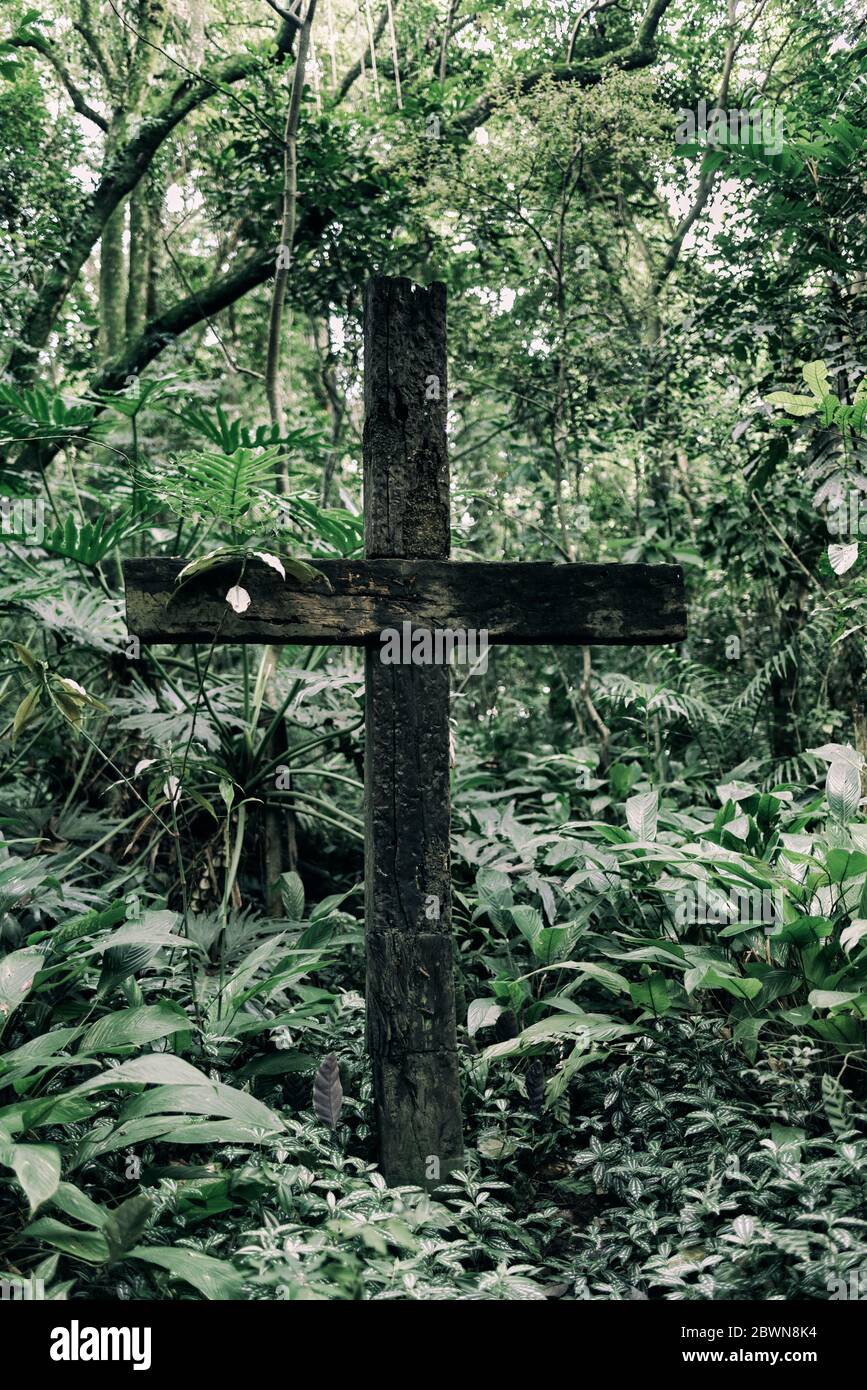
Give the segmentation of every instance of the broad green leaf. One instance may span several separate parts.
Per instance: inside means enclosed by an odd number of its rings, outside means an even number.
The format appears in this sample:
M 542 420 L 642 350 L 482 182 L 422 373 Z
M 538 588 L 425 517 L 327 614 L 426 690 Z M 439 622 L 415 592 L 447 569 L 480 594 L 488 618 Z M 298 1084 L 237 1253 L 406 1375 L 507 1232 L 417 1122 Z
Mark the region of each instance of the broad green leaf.
M 497 870 L 481 869 L 477 874 L 475 884 L 480 906 L 488 915 L 495 926 L 502 930 L 504 924 L 503 913 L 512 907 L 513 899 L 511 883 L 507 875 Z
M 103 953 L 121 946 L 146 944 L 156 947 L 170 948 L 174 950 L 185 949 L 201 950 L 196 943 L 187 938 L 173 934 L 170 929 L 159 922 L 148 921 L 149 918 L 165 918 L 170 917 L 177 922 L 176 914 L 168 913 L 145 913 L 141 923 L 120 927 L 110 935 L 81 953 L 84 956 Z
M 815 916 L 800 916 L 769 933 L 770 940 L 775 941 L 779 940 L 789 942 L 803 948 L 814 944 L 831 935 L 834 925 L 826 918 Z
M 656 1016 L 661 1016 L 671 1008 L 671 1003 L 665 977 L 661 972 L 652 972 L 647 978 L 639 982 L 630 984 L 629 991 L 634 1003 Z
M 282 904 L 285 917 L 291 921 L 299 922 L 303 920 L 305 903 L 305 892 L 303 883 L 299 874 L 295 870 L 281 874 L 279 881 Z
M 38 709 L 41 695 L 41 687 L 37 686 L 26 693 L 17 708 L 13 720 L 11 734 L 13 744 L 19 733 L 26 725 Z
M 847 823 L 856 817 L 861 794 L 861 780 L 859 770 L 850 762 L 831 762 L 826 779 L 826 793 L 830 810 L 833 816 L 842 823 Z
M 331 586 L 324 573 L 308 563 L 295 559 L 284 559 L 283 564 L 287 575 L 295 579 L 302 584 L 310 584 L 317 580 L 323 581 L 330 590 Z
M 754 998 L 762 991 L 762 983 L 758 979 L 727 974 L 723 969 L 711 967 L 705 971 L 694 988 L 701 989 L 720 989 L 724 990 L 736 998 L 749 1000 Z
M 98 1231 L 79 1231 L 51 1217 L 42 1217 L 31 1223 L 22 1234 L 31 1238 L 36 1238 L 71 1256 L 93 1264 L 101 1264 L 107 1262 L 109 1255 L 109 1248 L 105 1237 Z
M 831 1009 L 850 1002 L 860 997 L 860 991 L 851 992 L 816 989 L 810 992 L 808 996 L 808 1002 L 813 1008 L 824 1009 Z
M 769 1021 L 766 1017 L 751 1016 L 738 1020 L 733 1029 L 733 1038 L 742 1044 L 747 1058 L 752 1062 L 757 1057 L 759 1035 L 761 1030 Z
M 519 906 L 510 909 L 513 922 L 523 937 L 532 944 L 534 940 L 543 930 L 543 920 L 539 910 L 530 906 Z
M 12 1134 L 51 1125 L 67 1125 L 91 1118 L 99 1108 L 82 1096 L 71 1093 L 59 1093 L 38 1098 L 3 1108 L 0 1112 L 0 1124 Z
M 155 1084 L 215 1086 L 215 1082 L 189 1063 L 171 1054 L 151 1054 L 126 1061 L 77 1086 L 72 1094 L 80 1094 L 106 1087 L 124 1086 L 128 1084 Z
M 89 1163 L 96 1157 L 123 1150 L 128 1150 L 143 1143 L 162 1138 L 177 1126 L 179 1116 L 158 1115 L 138 1118 L 113 1127 L 110 1122 L 102 1121 L 81 1141 L 74 1161 L 76 1168 Z
M 81 1042 L 79 1051 L 83 1054 L 118 1051 L 131 1046 L 143 1045 L 192 1027 L 191 1020 L 173 1003 L 166 1001 L 155 1005 L 140 1007 L 111 1014 L 99 1020 L 87 1031 Z
M 830 882 L 838 884 L 867 873 L 867 855 L 858 850 L 851 851 L 840 848 L 833 848 L 828 851 L 825 861 Z
M 127 1199 L 107 1215 L 102 1228 L 109 1247 L 109 1262 L 114 1263 L 124 1257 L 142 1234 L 154 1210 L 154 1204 L 151 1198 L 143 1195 L 136 1195 Z
M 236 1120 L 218 1119 L 219 1120 L 188 1121 L 166 1131 L 162 1137 L 165 1142 L 171 1144 L 262 1144 L 273 1136 L 274 1126 L 248 1125 Z
M 822 401 L 831 394 L 830 386 L 828 378 L 828 368 L 826 363 L 819 358 L 803 365 L 802 370 L 803 379 L 818 400 Z
M 0 1034 L 17 1006 L 21 1004 L 31 990 L 36 975 L 42 967 L 45 957 L 41 951 L 31 948 L 24 948 L 12 952 L 0 959 Z
M 850 1095 L 838 1080 L 827 1073 L 822 1076 L 821 1083 L 823 1105 L 831 1128 L 839 1140 L 853 1133 L 853 1126 L 850 1114 Z
M 39 660 L 29 648 L 22 644 L 13 641 L 11 644 L 18 659 L 26 668 L 32 672 L 38 672 L 42 663 Z
M 43 1068 L 50 1060 L 65 1049 L 81 1032 L 79 1027 L 57 1029 L 43 1034 L 0 1056 L 0 1074 L 5 1084 L 24 1077 Z
M 523 1051 L 537 1044 L 578 1033 L 585 1034 L 590 1041 L 609 1041 L 613 1038 L 632 1034 L 638 1031 L 634 1026 L 620 1023 L 606 1015 L 592 1014 L 556 1014 L 542 1020 L 523 1030 L 517 1037 L 489 1046 L 481 1055 L 487 1060 Z
M 100 975 L 97 990 L 97 998 L 108 994 L 126 979 L 144 969 L 151 961 L 159 948 L 148 942 L 123 946 L 111 946 L 103 955 Z
M 597 981 L 612 993 L 627 993 L 629 989 L 629 983 L 623 975 L 593 962 L 557 962 L 557 969 L 572 968 L 580 970 L 582 974 Z
M 318 1059 L 313 1055 L 297 1049 L 285 1049 L 277 1053 L 256 1058 L 239 1068 L 236 1074 L 238 1079 L 259 1076 L 274 1076 L 288 1073 L 307 1072 L 314 1073 L 318 1064 Z
M 724 805 L 729 801 L 736 802 L 747 799 L 757 794 L 758 789 L 754 784 L 732 782 L 731 783 L 721 784 L 716 787 L 716 793 L 720 801 Z
M 203 574 L 216 567 L 221 566 L 231 561 L 243 561 L 243 550 L 239 548 L 221 548 L 198 557 L 183 567 L 176 577 L 175 584 L 180 585 L 195 577 Z
M 849 744 L 825 744 L 819 747 L 808 749 L 808 753 L 830 764 L 841 762 L 851 764 L 859 769 L 864 766 L 864 756 Z
M 814 414 L 817 409 L 817 403 L 815 399 L 809 396 L 797 395 L 787 391 L 777 391 L 769 394 L 766 399 L 769 403 L 780 407 L 790 414 L 797 417 L 804 417 Z
M 207 1299 L 226 1301 L 241 1299 L 243 1290 L 243 1277 L 230 1263 L 199 1252 L 178 1247 L 159 1246 L 147 1247 L 139 1246 L 130 1251 L 128 1257 L 156 1265 L 192 1285 Z
M 852 919 L 849 926 L 842 930 L 840 940 L 841 947 L 848 955 L 867 935 L 867 919 Z
M 641 775 L 637 766 L 614 762 L 608 770 L 608 777 L 613 795 L 619 798 L 625 798 L 636 780 Z
M 208 1085 L 175 1085 L 159 1086 L 130 1100 L 121 1113 L 121 1120 L 147 1115 L 169 1115 L 172 1111 L 182 1114 L 193 1113 L 230 1118 L 252 1126 L 275 1131 L 284 1127 L 278 1115 L 256 1097 L 225 1084 L 212 1083 Z
M 108 1213 L 75 1185 L 68 1182 L 61 1182 L 51 1200 L 51 1205 L 59 1209 L 72 1218 L 97 1229 L 101 1229 L 107 1217 Z
M 631 796 L 624 804 L 628 826 L 637 840 L 652 841 L 656 839 L 658 818 L 658 796 L 656 790 Z
M 566 960 L 556 962 L 557 971 L 575 971 L 598 980 L 614 993 L 627 993 L 629 986 L 625 977 L 616 972 L 594 962 Z M 537 976 L 549 973 L 547 967 L 541 967 L 520 977 L 519 980 L 528 980 Z
M 546 1083 L 545 1094 L 545 1108 L 549 1107 L 566 1091 L 573 1076 L 588 1066 L 597 1065 L 607 1060 L 609 1053 L 606 1049 L 585 1046 L 580 1040 L 573 1048 L 570 1054 L 560 1066 L 551 1079 Z
M 56 1192 L 61 1176 L 61 1152 L 53 1145 L 9 1144 L 0 1146 L 0 1163 L 13 1170 L 28 1199 L 31 1215 Z
M 503 1011 L 501 1005 L 489 998 L 481 998 L 472 1001 L 469 1007 L 467 1017 L 467 1028 L 469 1036 L 473 1037 L 480 1029 L 492 1026 Z

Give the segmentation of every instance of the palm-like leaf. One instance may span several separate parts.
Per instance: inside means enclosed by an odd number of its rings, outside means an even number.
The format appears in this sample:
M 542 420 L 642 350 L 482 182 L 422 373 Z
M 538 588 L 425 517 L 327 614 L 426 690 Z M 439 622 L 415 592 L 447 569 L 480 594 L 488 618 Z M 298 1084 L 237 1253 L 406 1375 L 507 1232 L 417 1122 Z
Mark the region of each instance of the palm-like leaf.
M 272 506 L 274 494 L 271 490 L 279 455 L 278 448 L 269 448 L 260 453 L 240 447 L 230 455 L 203 451 L 184 453 L 174 458 L 171 469 L 142 475 L 139 482 L 149 494 L 170 506 L 177 514 L 186 518 L 200 516 L 238 528 L 243 527 L 254 507 Z
M 0 383 L 0 435 L 21 442 L 37 439 L 80 437 L 94 432 L 97 411 L 95 406 L 89 404 L 67 405 L 62 396 L 39 387 L 21 389 L 9 383 Z
M 92 568 L 116 547 L 121 545 L 143 529 L 143 522 L 127 509 L 112 521 L 109 513 L 104 513 L 93 522 L 83 522 L 79 526 L 71 515 L 67 517 L 66 522 L 45 535 L 42 546 L 46 550 Z

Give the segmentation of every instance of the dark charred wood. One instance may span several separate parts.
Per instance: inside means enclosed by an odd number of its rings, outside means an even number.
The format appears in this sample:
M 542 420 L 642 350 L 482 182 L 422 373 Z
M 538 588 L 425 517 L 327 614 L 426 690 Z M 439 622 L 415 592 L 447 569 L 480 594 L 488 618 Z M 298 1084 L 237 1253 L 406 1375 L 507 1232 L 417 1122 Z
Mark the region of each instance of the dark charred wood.
M 236 614 L 225 601 L 225 594 L 238 580 L 240 565 L 223 566 L 177 588 L 175 581 L 185 562 L 176 559 L 147 558 L 125 560 L 128 627 L 144 642 L 220 642 L 372 644 L 378 641 L 383 630 L 399 628 L 405 620 L 420 628 L 487 631 L 491 644 L 654 644 L 683 641 L 687 632 L 683 574 L 678 566 L 460 562 L 400 559 L 311 561 L 323 576 L 304 588 L 258 561 L 248 563 L 243 581 L 252 601 L 244 614 Z

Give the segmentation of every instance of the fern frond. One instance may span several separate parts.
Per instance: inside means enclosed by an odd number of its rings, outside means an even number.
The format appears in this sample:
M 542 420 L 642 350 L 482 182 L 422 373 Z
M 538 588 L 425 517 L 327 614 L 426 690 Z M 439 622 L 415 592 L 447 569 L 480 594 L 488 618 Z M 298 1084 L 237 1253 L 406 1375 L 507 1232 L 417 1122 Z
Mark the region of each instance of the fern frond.
M 272 487 L 278 465 L 279 449 L 272 447 L 260 452 L 241 447 L 229 455 L 205 451 L 185 452 L 172 459 L 170 468 L 151 471 L 141 470 L 137 481 L 148 495 L 165 503 L 177 514 L 187 519 L 200 516 L 241 530 L 259 521 L 252 514 L 254 509 L 272 511 L 277 502 Z
M 42 547 L 50 553 L 70 559 L 87 567 L 94 568 L 115 548 L 122 545 L 132 537 L 145 529 L 143 521 L 127 509 L 112 521 L 109 513 L 105 512 L 93 522 L 77 523 L 70 514 L 63 525 L 59 524 L 43 538 Z

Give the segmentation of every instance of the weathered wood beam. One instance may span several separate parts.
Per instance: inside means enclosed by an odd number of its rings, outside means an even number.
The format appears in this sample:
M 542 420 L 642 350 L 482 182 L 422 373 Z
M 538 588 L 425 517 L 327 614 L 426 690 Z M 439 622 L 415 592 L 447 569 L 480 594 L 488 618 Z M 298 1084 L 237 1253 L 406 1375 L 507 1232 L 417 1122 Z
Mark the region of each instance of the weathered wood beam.
M 225 602 L 225 594 L 238 577 L 238 566 L 212 571 L 177 590 L 175 580 L 185 562 L 175 559 L 145 558 L 124 561 L 128 629 L 144 642 L 210 642 L 217 631 L 219 642 L 371 644 L 385 628 L 397 628 L 408 619 L 417 627 L 487 630 L 491 644 L 652 644 L 683 641 L 687 632 L 683 574 L 678 566 L 457 562 L 429 559 L 311 560 L 325 578 L 302 588 L 259 561 L 248 564 L 243 581 L 253 600 L 244 614 L 235 614 Z
M 380 1164 L 389 1184 L 438 1184 L 464 1163 L 454 988 L 450 874 L 449 671 L 445 666 L 384 665 L 372 647 L 365 658 L 365 878 L 367 1034 L 380 1139 Z M 415 618 L 420 566 L 435 564 L 449 573 L 450 518 L 447 431 L 446 287 L 439 283 L 425 289 L 403 278 L 374 277 L 365 286 L 365 374 L 364 485 L 365 543 L 369 568 L 351 580 L 349 612 L 369 610 L 374 638 L 380 616 L 401 611 L 404 618 Z M 399 583 L 400 602 L 384 605 L 378 595 L 384 566 Z

